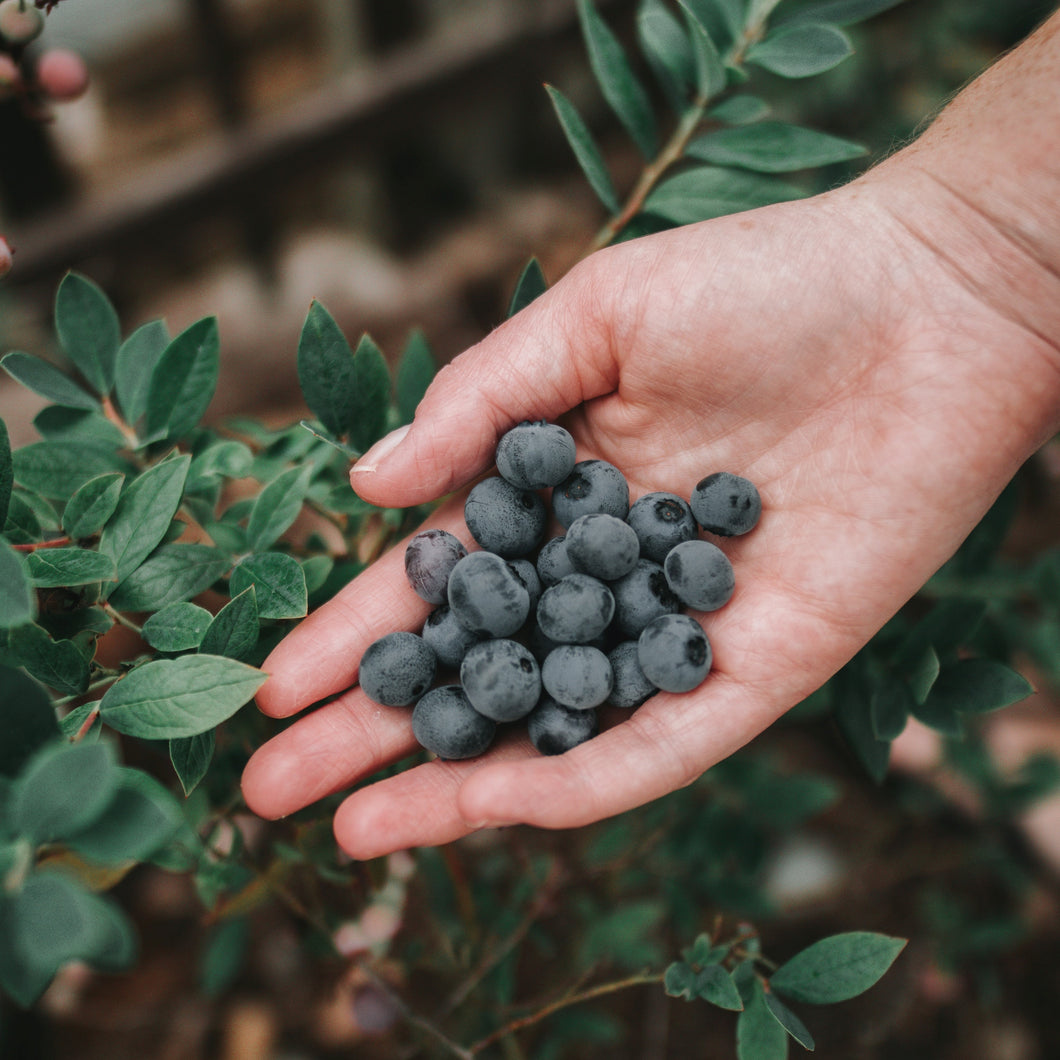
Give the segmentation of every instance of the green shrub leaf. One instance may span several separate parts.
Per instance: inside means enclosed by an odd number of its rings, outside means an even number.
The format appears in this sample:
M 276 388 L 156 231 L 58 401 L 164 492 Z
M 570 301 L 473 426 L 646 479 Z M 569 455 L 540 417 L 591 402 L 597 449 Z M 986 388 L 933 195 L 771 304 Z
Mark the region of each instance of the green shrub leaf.
M 962 713 L 982 713 L 991 712 L 1019 701 L 1033 693 L 1034 689 L 1022 675 L 1004 664 L 990 659 L 960 659 L 942 668 L 925 702 L 936 708 L 949 709 Z
M 247 548 L 252 551 L 262 551 L 269 548 L 292 524 L 300 513 L 307 492 L 313 467 L 306 465 L 292 467 L 282 472 L 260 492 L 251 509 L 247 526 Z
M 678 20 L 661 0 L 644 0 L 637 13 L 636 29 L 641 50 L 673 108 L 678 111 L 682 110 L 688 101 L 691 87 L 696 77 L 695 61 L 688 35 Z
M 896 6 L 905 0 L 819 0 L 815 3 L 811 3 L 785 17 L 783 8 L 777 20 L 778 25 L 783 20 L 785 24 L 813 23 L 818 24 L 824 23 L 845 26 L 852 25 L 873 17 Z
M 717 1006 L 730 1011 L 741 1011 L 744 1006 L 739 992 L 729 972 L 718 964 L 711 964 L 702 968 L 696 973 L 693 987 L 695 996 Z
M 220 340 L 216 318 L 210 317 L 192 324 L 173 340 L 158 359 L 151 376 L 147 394 L 145 430 L 148 438 L 178 438 L 184 436 L 198 424 L 213 397 L 219 374 Z
M 780 27 L 769 34 L 761 41 L 751 45 L 746 54 L 747 62 L 756 64 L 780 76 L 792 79 L 806 78 L 822 73 L 836 66 L 852 53 L 853 49 L 849 38 L 837 26 L 821 24 L 806 24 Z
M 255 586 L 253 584 L 236 595 L 217 613 L 206 632 L 200 646 L 200 652 L 246 661 L 257 643 L 260 630 Z
M 185 455 L 169 459 L 146 470 L 130 484 L 120 498 L 115 512 L 104 528 L 100 538 L 99 551 L 114 558 L 119 583 L 125 580 L 147 557 L 163 539 L 180 504 L 191 457 Z
M 53 640 L 46 630 L 34 623 L 28 623 L 10 631 L 10 649 L 19 662 L 30 674 L 48 687 L 61 693 L 73 695 L 83 692 L 88 685 L 90 673 L 89 660 L 74 642 L 68 639 Z
M 665 991 L 670 997 L 680 997 L 687 1001 L 693 1000 L 695 996 L 695 982 L 696 974 L 694 969 L 684 962 L 674 962 L 667 967 L 664 974 L 663 983 Z
M 771 121 L 715 131 L 693 140 L 686 149 L 687 155 L 718 165 L 733 166 L 763 173 L 782 173 L 831 164 L 866 155 L 866 149 L 860 145 L 834 136 L 782 122 Z
M 706 25 L 699 16 L 696 6 L 683 0 L 679 0 L 685 15 L 692 47 L 697 89 L 699 96 L 705 99 L 713 98 L 725 88 L 727 81 L 726 70 L 717 46 Z
M 147 619 L 142 628 L 144 638 L 155 650 L 166 652 L 178 652 L 198 648 L 214 618 L 209 611 L 193 603 L 178 601 L 169 604 Z
M 605 163 L 588 127 L 574 106 L 560 90 L 547 84 L 546 88 L 564 133 L 577 161 L 592 189 L 609 213 L 617 213 L 619 209 L 618 197 Z
M 327 309 L 319 301 L 313 301 L 302 328 L 298 347 L 297 368 L 300 387 L 307 405 L 326 430 L 339 439 L 346 437 L 351 427 L 350 411 L 357 399 L 353 352 L 343 333 Z
M 873 691 L 870 706 L 872 729 L 877 741 L 893 741 L 904 729 L 914 703 L 909 687 L 901 678 L 888 673 Z
M 650 159 L 657 150 L 658 138 L 654 114 L 648 95 L 634 73 L 620 44 L 590 0 L 578 0 L 577 9 L 591 67 L 606 100 L 645 158 Z
M 13 454 L 14 480 L 24 488 L 47 498 L 65 501 L 90 479 L 111 472 L 128 470 L 128 466 L 111 448 L 77 441 L 50 441 L 46 440 L 19 447 Z
M 708 116 L 728 125 L 737 126 L 745 125 L 758 121 L 771 110 L 770 104 L 761 98 L 745 94 L 731 96 L 717 105 L 708 112 Z
M 108 744 L 100 743 L 88 745 L 59 743 L 46 745 L 29 763 L 12 787 L 8 808 L 12 829 L 35 844 L 55 841 L 83 829 L 102 814 L 116 790 L 118 777 L 114 756 Z
M 857 931 L 830 936 L 815 943 L 798 953 L 774 972 L 769 981 L 772 989 L 794 1000 L 814 1004 L 830 1004 L 844 1001 L 859 995 L 870 988 L 882 977 L 905 946 L 908 941 L 872 932 Z
M 74 539 L 88 538 L 98 533 L 113 514 L 117 506 L 125 476 L 119 472 L 109 472 L 86 481 L 72 496 L 67 503 L 62 516 L 62 525 L 67 534 Z
M 6 423 L 0 417 L 0 532 L 4 529 L 8 514 L 14 480 L 14 473 L 11 446 Z
M 242 478 L 250 475 L 253 464 L 253 451 L 244 443 L 233 440 L 219 440 L 194 455 L 188 474 L 189 483 L 222 478 Z
M 100 395 L 108 394 L 114 381 L 116 355 L 121 341 L 120 325 L 117 313 L 107 297 L 98 286 L 86 277 L 76 273 L 68 273 L 60 283 L 57 293 L 55 311 L 56 330 L 61 344 L 68 357 Z
M 197 735 L 225 721 L 250 700 L 265 679 L 265 674 L 240 662 L 211 655 L 197 654 L 170 660 L 154 660 L 135 669 L 111 686 L 100 701 L 100 711 L 105 723 L 123 734 L 146 739 L 171 739 Z
M 736 1039 L 738 1060 L 785 1060 L 788 1055 L 788 1034 L 769 1009 L 761 983 L 755 979 L 749 1000 L 737 1020 Z
M 524 267 L 517 282 L 508 307 L 507 316 L 509 320 L 547 290 L 547 283 L 540 265 L 536 257 L 532 257 Z
M 171 341 L 168 329 L 163 321 L 157 320 L 141 325 L 123 342 L 117 353 L 115 386 L 120 407 L 127 423 L 132 426 L 146 414 L 151 381 L 158 363 Z
M 58 739 L 61 733 L 51 701 L 43 688 L 22 671 L 0 665 L 0 715 L 4 720 L 4 737 L 0 742 L 0 777 L 14 777 L 34 753 L 47 744 Z
M 67 375 L 49 362 L 25 352 L 14 351 L 0 359 L 0 364 L 14 379 L 33 392 L 58 405 L 69 408 L 98 411 L 100 407 L 100 402 L 81 387 Z
M 815 1050 L 815 1043 L 811 1034 L 799 1017 L 786 1006 L 773 994 L 766 993 L 764 997 L 766 1006 L 772 1015 L 786 1032 L 807 1050 L 811 1051 Z
M 37 613 L 37 600 L 26 559 L 4 539 L 0 537 L 0 629 L 10 629 L 35 620 Z
M 209 587 L 227 570 L 232 562 L 227 554 L 211 546 L 198 543 L 174 543 L 160 545 L 144 562 L 127 576 L 112 592 L 109 602 L 116 608 L 132 611 L 154 611 L 176 602 L 190 599 Z
M 409 335 L 398 365 L 395 384 L 395 398 L 398 411 L 402 424 L 410 423 L 414 417 L 416 408 L 426 392 L 436 372 L 436 364 L 425 336 L 421 329 L 415 328 Z
M 34 585 L 39 588 L 78 586 L 104 581 L 113 581 L 116 576 L 115 564 L 111 557 L 92 550 L 73 547 L 57 547 L 45 549 L 38 549 L 28 555 L 28 569 Z
M 364 452 L 381 437 L 386 428 L 391 386 L 389 370 L 382 352 L 369 335 L 365 334 L 361 337 L 353 356 L 354 401 L 347 413 L 349 420 L 348 435 L 352 443 L 359 451 Z
M 691 223 L 801 197 L 803 193 L 799 190 L 766 177 L 741 171 L 704 166 L 682 172 L 662 182 L 650 193 L 645 202 L 644 210 L 676 224 Z
M 170 758 L 186 796 L 193 791 L 205 776 L 214 754 L 216 739 L 213 729 L 193 736 L 173 739 L 169 741 Z
M 234 598 L 253 585 L 255 590 L 258 615 L 264 619 L 282 619 L 304 617 L 308 608 L 308 596 L 304 573 L 297 561 L 288 554 L 276 552 L 265 552 L 248 557 L 235 567 L 231 577 L 230 590 Z

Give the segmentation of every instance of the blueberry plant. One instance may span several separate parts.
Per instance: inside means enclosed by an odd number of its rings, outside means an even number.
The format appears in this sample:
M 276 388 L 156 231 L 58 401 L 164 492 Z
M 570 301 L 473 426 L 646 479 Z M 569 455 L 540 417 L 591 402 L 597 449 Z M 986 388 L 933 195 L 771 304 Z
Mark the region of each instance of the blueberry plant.
M 730 1013 L 739 1060 L 780 1060 L 792 1041 L 812 1050 L 815 1015 L 799 1007 L 841 1003 L 872 988 L 904 949 L 906 939 L 853 925 L 814 941 L 784 931 L 761 881 L 775 844 L 839 802 L 840 783 L 808 769 L 792 772 L 776 754 L 749 749 L 714 767 L 695 786 L 573 838 L 502 833 L 484 847 L 444 848 L 357 866 L 337 857 L 329 827 L 334 798 L 263 829 L 247 829 L 237 782 L 248 755 L 275 727 L 252 708 L 264 658 L 286 631 L 430 513 L 372 508 L 348 489 L 348 461 L 412 415 L 434 372 L 434 357 L 419 331 L 390 363 L 368 334 L 352 346 L 322 303 L 310 306 L 296 354 L 307 419 L 277 430 L 248 417 L 203 423 L 217 383 L 221 343 L 216 319 L 202 319 L 174 336 L 160 319 L 125 329 L 104 291 L 74 271 L 59 284 L 53 313 L 59 360 L 17 350 L 1 360 L 9 376 L 49 402 L 33 421 L 41 439 L 13 450 L 0 423 L 0 988 L 16 1005 L 32 1006 L 72 961 L 108 973 L 136 966 L 137 927 L 117 896 L 132 873 L 163 870 L 190 878 L 202 903 L 201 984 L 214 995 L 233 983 L 252 952 L 255 919 L 277 908 L 299 925 L 309 951 L 332 970 L 356 962 L 363 985 L 400 1023 L 409 1051 L 472 1058 L 531 1035 L 537 1057 L 560 1057 L 616 1035 L 613 1017 L 591 1006 L 625 990 L 649 989 Z M 591 67 L 605 101 L 646 161 L 631 188 L 620 190 L 587 123 L 558 87 L 547 91 L 576 159 L 607 214 L 591 246 L 807 194 L 806 171 L 862 157 L 861 145 L 770 117 L 754 78 L 804 79 L 836 67 L 853 49 L 845 28 L 895 5 L 894 0 L 643 0 L 637 7 L 633 56 L 589 0 L 577 4 Z M 1042 758 L 1016 782 L 998 776 L 977 735 L 980 716 L 1027 696 L 1031 686 L 1007 662 L 1020 649 L 1051 679 L 1060 679 L 1052 632 L 1060 621 L 1056 555 L 1018 566 L 998 554 L 1017 499 L 1013 488 L 920 595 L 827 685 L 778 724 L 790 740 L 840 730 L 867 778 L 885 781 L 890 745 L 912 715 L 944 736 L 952 764 L 982 795 L 990 821 L 1007 820 L 1057 783 L 1056 763 Z M 940 882 L 911 921 L 937 942 L 954 967 L 990 955 L 960 948 L 977 922 Z M 460 544 L 434 533 L 406 557 L 412 580 L 436 595 L 429 573 L 464 560 Z M 984 853 L 976 869 L 1003 898 L 996 915 L 1013 929 L 1027 877 Z M 512 315 L 546 289 L 541 267 L 529 262 L 509 302 Z M 497 461 L 533 489 L 540 469 L 504 450 Z M 437 620 L 431 643 L 458 656 L 472 646 Z M 2 0 L 0 31 L 33 18 L 34 6 Z M 409 996 L 396 964 L 431 982 L 425 1001 Z M 704 480 L 694 501 L 700 521 L 709 520 L 714 482 Z M 773 924 L 785 957 L 767 956 L 758 923 Z M 652 498 L 680 523 L 682 498 Z M 451 708 L 452 691 L 438 689 L 434 715 Z M 665 540 L 642 545 L 642 554 L 673 554 Z M 643 503 L 629 520 L 654 532 Z M 716 564 L 693 548 L 684 567 Z M 929 797 L 921 791 L 910 813 L 926 814 Z M 377 652 L 404 650 L 384 637 Z

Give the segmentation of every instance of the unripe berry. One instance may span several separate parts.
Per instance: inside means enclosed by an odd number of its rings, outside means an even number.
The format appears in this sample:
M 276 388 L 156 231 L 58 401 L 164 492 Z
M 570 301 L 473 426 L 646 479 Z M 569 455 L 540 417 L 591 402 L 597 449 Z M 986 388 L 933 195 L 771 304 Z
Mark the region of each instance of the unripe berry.
M 24 45 L 36 39 L 44 29 L 44 15 L 27 0 L 0 0 L 0 35 L 11 45 Z
M 4 277 L 11 269 L 13 262 L 13 250 L 2 235 L 0 238 L 0 278 Z
M 80 98 L 88 88 L 89 74 L 87 66 L 81 56 L 74 52 L 66 49 L 50 49 L 42 54 L 36 66 L 36 78 L 42 92 L 52 100 L 58 102 L 69 102 Z

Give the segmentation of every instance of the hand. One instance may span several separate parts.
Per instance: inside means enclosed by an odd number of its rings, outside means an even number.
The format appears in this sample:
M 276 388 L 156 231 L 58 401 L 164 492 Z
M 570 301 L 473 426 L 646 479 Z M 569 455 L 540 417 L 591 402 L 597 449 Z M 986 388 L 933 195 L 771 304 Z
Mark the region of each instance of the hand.
M 687 783 L 761 731 L 840 668 L 952 553 L 1018 467 L 1049 433 L 1058 354 L 1007 306 L 994 306 L 926 240 L 912 233 L 960 228 L 937 186 L 907 198 L 890 195 L 897 168 L 883 167 L 869 178 L 815 199 L 744 213 L 619 245 L 590 257 L 545 295 L 439 373 L 406 436 L 387 438 L 357 464 L 350 477 L 361 496 L 379 505 L 408 506 L 445 494 L 488 468 L 499 435 L 520 419 L 558 419 L 574 434 L 580 459 L 602 457 L 625 471 L 633 499 L 655 489 L 687 495 L 700 477 L 720 469 L 754 480 L 763 497 L 763 518 L 752 534 L 722 542 L 735 567 L 737 589 L 729 605 L 701 619 L 714 648 L 714 670 L 701 687 L 685 696 L 659 693 L 632 714 L 615 711 L 600 736 L 559 757 L 540 757 L 522 736 L 505 736 L 484 758 L 460 762 L 431 761 L 353 792 L 334 818 L 337 841 L 356 858 L 449 841 L 481 826 L 521 822 L 553 828 L 583 825 L 634 807 Z M 257 698 L 264 713 L 285 718 L 341 691 L 259 749 L 247 767 L 243 787 L 250 808 L 267 818 L 284 815 L 356 782 L 414 750 L 409 710 L 377 707 L 354 686 L 360 655 L 373 640 L 394 629 L 418 629 L 428 610 L 404 580 L 402 544 L 391 550 L 284 640 L 264 664 L 270 677 Z M 429 520 L 468 541 L 459 493 Z M 897 202 L 915 202 L 920 217 L 897 213 Z

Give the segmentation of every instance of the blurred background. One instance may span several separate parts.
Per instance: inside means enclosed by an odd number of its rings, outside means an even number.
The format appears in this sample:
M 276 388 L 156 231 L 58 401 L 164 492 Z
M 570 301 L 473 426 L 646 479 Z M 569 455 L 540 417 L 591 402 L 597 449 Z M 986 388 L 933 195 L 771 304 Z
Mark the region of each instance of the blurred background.
M 12 100 L 0 101 L 0 230 L 17 249 L 16 267 L 0 291 L 0 347 L 48 355 L 53 343 L 49 313 L 62 272 L 76 267 L 100 283 L 117 305 L 127 331 L 153 317 L 165 317 L 174 333 L 205 314 L 220 316 L 225 371 L 212 414 L 240 411 L 280 419 L 297 416 L 294 358 L 297 335 L 311 298 L 321 299 L 353 338 L 368 329 L 392 356 L 412 325 L 421 326 L 440 360 L 446 360 L 499 322 L 521 266 L 536 253 L 551 283 L 571 265 L 602 218 L 558 129 L 542 83 L 554 82 L 578 104 L 603 142 L 620 183 L 635 177 L 637 161 L 613 124 L 588 71 L 572 0 L 64 0 L 48 15 L 46 32 L 33 48 L 68 47 L 81 53 L 91 66 L 91 86 L 83 99 L 51 107 L 43 122 Z M 856 56 L 813 84 L 764 82 L 779 115 L 861 140 L 876 158 L 904 140 L 947 96 L 1028 31 L 1053 6 L 1044 0 L 912 0 L 854 30 Z M 17 445 L 32 439 L 32 398 L 0 378 L 0 410 Z M 621 37 L 631 39 L 636 5 L 632 0 L 606 0 L 600 6 Z M 835 166 L 815 178 L 823 187 L 850 174 Z

